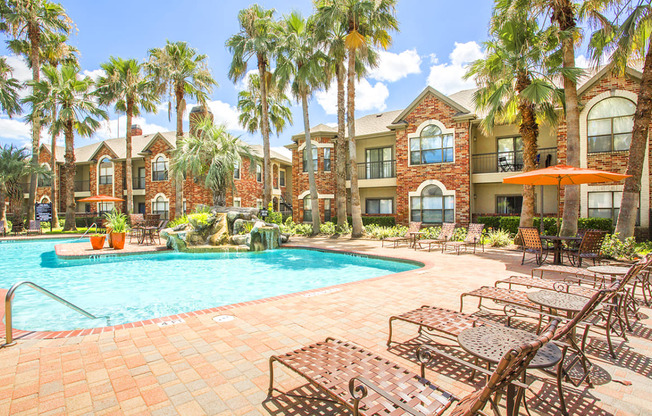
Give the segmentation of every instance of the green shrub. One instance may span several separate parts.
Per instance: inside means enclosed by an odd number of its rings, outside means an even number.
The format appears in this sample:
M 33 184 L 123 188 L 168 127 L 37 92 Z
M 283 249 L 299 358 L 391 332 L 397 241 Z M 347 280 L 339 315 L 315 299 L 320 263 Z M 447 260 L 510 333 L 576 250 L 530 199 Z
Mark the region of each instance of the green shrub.
M 336 225 L 336 229 L 338 234 L 350 234 L 352 231 L 351 225 L 347 222 L 346 222 L 342 225 Z
M 211 214 L 211 207 L 207 205 L 201 204 L 200 204 L 195 207 L 194 212 L 196 214 Z
M 485 228 L 490 229 L 502 229 L 513 234 L 517 234 L 520 221 L 520 216 L 479 216 L 476 221 L 479 223 L 485 224 Z M 578 218 L 578 229 L 593 229 L 602 230 L 610 233 L 613 232 L 613 224 L 611 219 L 599 218 Z M 557 235 L 556 217 L 544 217 L 544 235 Z M 534 227 L 540 229 L 540 217 L 534 217 L 533 224 Z
M 168 227 L 172 228 L 182 224 L 187 224 L 189 221 L 188 216 L 184 214 L 184 215 L 181 216 L 169 222 Z
M 249 234 L 253 230 L 255 222 L 243 222 L 242 224 L 242 228 L 240 232 L 242 234 Z
M 366 234 L 371 237 L 377 239 L 382 239 L 390 237 L 401 237 L 407 235 L 408 227 L 398 225 L 400 226 L 387 227 L 374 224 L 369 224 L 364 227 Z
M 485 235 L 484 239 L 484 243 L 492 247 L 502 247 L 506 246 L 511 245 L 513 241 L 510 233 L 504 230 L 500 229 L 490 229 Z
M 602 251 L 605 256 L 616 259 L 626 259 L 631 260 L 637 257 L 635 237 L 629 237 L 623 242 L 618 239 L 618 233 L 614 234 L 608 234 L 603 241 Z
M 210 211 L 208 212 L 198 212 L 190 214 L 187 217 L 193 226 L 201 228 L 206 227 L 209 225 L 209 221 L 208 221 L 211 216 Z
M 441 227 L 425 227 L 427 228 L 423 228 L 419 231 L 424 232 L 423 238 L 430 239 L 437 239 L 439 236 L 441 232 Z
M 283 221 L 283 217 L 281 213 L 277 212 L 269 211 L 269 214 L 265 220 L 268 223 L 273 223 L 279 225 L 281 225 Z
M 320 225 L 320 234 L 331 235 L 337 234 L 336 233 L 336 226 L 334 223 L 330 222 L 326 222 L 321 224 Z
M 292 219 L 292 217 L 288 217 L 283 223 L 279 225 L 280 232 L 286 234 L 294 234 L 294 230 L 295 224 Z
M 304 223 L 300 224 L 296 224 L 294 227 L 294 234 L 297 235 L 312 235 L 313 231 L 313 229 L 312 224 L 307 223 L 303 224 Z
M 78 228 L 83 227 L 89 226 L 94 223 L 99 227 L 103 226 L 102 225 L 103 218 L 98 216 L 99 217 L 85 218 L 75 218 L 76 227 Z M 61 218 L 59 222 L 61 228 L 65 227 L 65 218 L 62 218 Z M 65 217 L 65 213 L 64 212 L 64 217 Z
M 6 221 L 7 229 L 8 231 L 6 232 L 11 232 L 13 225 L 11 221 L 9 220 Z
M 363 226 L 370 225 L 377 225 L 387 227 L 392 227 L 396 225 L 396 221 L 395 217 L 391 216 L 362 216 Z M 347 217 L 347 221 L 351 226 L 352 222 L 352 216 Z M 337 217 L 334 217 L 330 220 L 334 223 L 337 223 Z
M 127 221 L 127 217 L 125 214 L 118 211 L 114 208 L 111 212 L 104 213 L 104 217 L 107 221 L 107 227 L 111 229 L 113 233 L 122 233 L 126 231 Z
M 452 238 L 451 236 L 451 241 L 463 241 L 466 237 L 468 232 L 466 228 L 456 228 L 454 231 Z

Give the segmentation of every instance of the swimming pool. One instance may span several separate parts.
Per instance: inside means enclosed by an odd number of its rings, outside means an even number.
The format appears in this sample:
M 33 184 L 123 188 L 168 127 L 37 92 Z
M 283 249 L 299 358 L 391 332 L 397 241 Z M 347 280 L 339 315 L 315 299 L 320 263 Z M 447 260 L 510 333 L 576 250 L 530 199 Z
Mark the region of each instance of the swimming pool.
M 13 304 L 13 326 L 18 329 L 58 331 L 116 325 L 297 292 L 411 270 L 419 267 L 413 264 L 336 253 L 297 249 L 283 249 L 253 253 L 218 253 L 196 254 L 170 252 L 109 258 L 99 260 L 83 259 L 66 260 L 58 258 L 54 252 L 54 245 L 63 241 L 3 242 L 0 247 L 0 287 L 7 289 L 18 281 L 27 280 L 35 283 L 95 315 L 107 317 L 95 320 L 88 319 L 43 295 L 25 286 L 18 289 Z

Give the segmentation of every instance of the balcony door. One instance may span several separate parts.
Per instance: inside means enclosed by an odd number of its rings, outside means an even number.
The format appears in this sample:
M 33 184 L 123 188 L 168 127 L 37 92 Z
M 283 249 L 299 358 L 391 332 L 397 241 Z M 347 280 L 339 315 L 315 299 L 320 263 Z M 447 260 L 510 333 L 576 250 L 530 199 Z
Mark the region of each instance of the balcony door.
M 518 171 L 522 170 L 523 164 L 523 142 L 520 136 L 514 137 L 497 138 L 497 152 L 498 172 L 505 172 Z
M 365 179 L 390 178 L 394 176 L 393 171 L 393 151 L 391 147 L 366 149 Z
M 137 182 L 135 187 L 133 188 L 136 189 L 145 189 L 146 177 L 146 171 L 145 167 L 139 167 L 138 170 Z

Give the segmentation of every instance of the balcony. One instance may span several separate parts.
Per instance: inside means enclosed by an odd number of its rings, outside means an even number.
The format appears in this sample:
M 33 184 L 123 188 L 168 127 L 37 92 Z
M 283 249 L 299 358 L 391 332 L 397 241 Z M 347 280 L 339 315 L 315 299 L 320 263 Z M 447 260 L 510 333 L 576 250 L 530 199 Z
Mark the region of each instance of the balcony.
M 368 162 L 358 163 L 357 170 L 358 168 L 358 180 L 375 179 L 396 178 L 396 160 L 389 160 L 385 161 Z M 347 180 L 349 180 L 350 176 L 347 171 Z
M 491 173 L 520 172 L 523 168 L 523 151 L 517 152 L 493 153 L 477 154 L 472 156 L 472 173 L 476 174 L 481 173 Z M 537 157 L 537 165 L 542 168 L 549 166 L 557 165 L 557 147 L 552 148 L 540 148 Z
M 90 190 L 90 180 L 75 180 L 74 183 L 74 191 L 77 192 L 89 192 Z
M 132 189 L 135 190 L 144 190 L 145 188 L 146 178 L 144 177 L 136 177 L 132 178 Z M 126 188 L 126 182 L 125 184 L 125 190 Z

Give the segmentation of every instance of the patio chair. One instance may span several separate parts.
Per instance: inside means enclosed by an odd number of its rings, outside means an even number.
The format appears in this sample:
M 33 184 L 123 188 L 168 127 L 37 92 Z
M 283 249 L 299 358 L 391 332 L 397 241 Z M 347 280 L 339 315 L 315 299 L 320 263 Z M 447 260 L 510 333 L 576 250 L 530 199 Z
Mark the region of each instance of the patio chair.
M 16 221 L 12 223 L 12 228 L 11 232 L 13 232 L 15 236 L 24 231 L 24 225 L 23 221 Z
M 41 228 L 40 221 L 32 220 L 31 219 L 28 223 L 28 228 L 24 230 L 27 234 L 42 234 L 42 230 Z
M 129 214 L 131 225 L 128 232 L 129 242 L 131 243 L 134 236 L 138 242 L 139 237 L 139 233 L 144 225 L 145 221 L 143 214 Z
M 484 224 L 476 223 L 471 223 L 468 228 L 467 237 L 462 241 L 450 242 L 449 245 L 456 249 L 458 256 L 463 246 L 466 252 L 468 246 L 472 246 L 474 255 L 476 251 L 476 246 L 479 244 L 482 248 L 483 253 L 484 251 L 484 245 L 482 241 L 482 235 L 484 228 Z
M 416 241 L 420 249 L 422 248 L 422 244 L 427 244 L 429 253 L 431 250 L 432 246 L 441 246 L 443 254 L 446 244 L 452 237 L 454 233 L 455 227 L 455 223 L 443 223 L 441 229 L 440 233 L 438 238 L 434 239 L 423 239 Z
M 568 248 L 566 252 L 569 260 L 573 266 L 581 267 L 583 258 L 592 260 L 595 266 L 596 261 L 601 261 L 602 244 L 607 232 L 600 230 L 586 230 L 583 235 L 580 243 L 578 249 Z
M 525 253 L 531 253 L 535 255 L 535 260 L 537 265 L 541 265 L 545 260 L 549 252 L 548 248 L 542 241 L 538 229 L 534 227 L 519 227 L 518 234 L 521 240 L 523 255 L 521 264 L 523 265 L 525 260 Z
M 419 231 L 422 225 L 422 222 L 410 222 L 407 233 L 403 236 L 392 237 L 388 237 L 381 240 L 381 247 L 384 247 L 384 242 L 391 242 L 394 244 L 393 248 L 397 248 L 400 242 L 408 242 L 408 247 L 412 238 L 410 233 Z
M 270 357 L 270 383 L 267 398 L 271 398 L 274 390 L 284 393 L 273 387 L 275 361 L 293 371 L 324 392 L 333 400 L 348 408 L 355 416 L 384 414 L 441 415 L 457 401 L 449 414 L 456 416 L 470 416 L 479 414 L 488 402 L 495 411 L 497 406 L 492 397 L 511 385 L 523 389 L 528 387 L 518 381 L 539 349 L 552 339 L 558 321 L 553 321 L 549 329 L 531 343 L 516 346 L 504 355 L 493 372 L 462 361 L 468 367 L 487 375 L 485 385 L 460 400 L 451 393 L 441 389 L 425 378 L 425 367 L 442 352 L 424 344 L 417 353 L 421 368 L 419 375 L 352 343 L 329 338 L 325 341 L 310 345 L 285 354 Z

